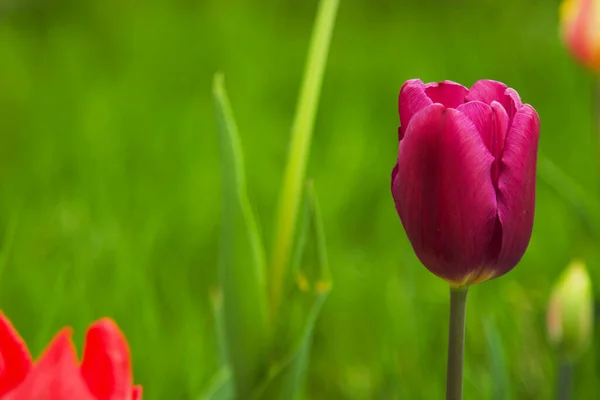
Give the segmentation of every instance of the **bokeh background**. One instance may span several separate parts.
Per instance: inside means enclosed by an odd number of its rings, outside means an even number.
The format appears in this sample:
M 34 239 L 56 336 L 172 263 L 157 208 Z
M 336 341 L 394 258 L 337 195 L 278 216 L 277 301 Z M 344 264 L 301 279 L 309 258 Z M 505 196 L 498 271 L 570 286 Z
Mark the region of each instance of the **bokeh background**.
M 136 381 L 143 385 L 146 399 L 196 399 L 218 367 L 217 349 L 208 292 L 217 282 L 220 193 L 219 156 L 211 97 L 211 82 L 214 72 L 223 70 L 244 146 L 251 200 L 269 244 L 272 240 L 273 215 L 286 157 L 289 134 L 317 1 L 267 0 L 101 0 L 0 0 L 0 305 L 37 355 L 62 325 L 73 325 L 79 347 L 87 324 L 105 314 L 115 318 L 130 340 Z M 539 111 L 542 124 L 540 151 L 595 200 L 598 183 L 598 140 L 593 78 L 570 59 L 558 37 L 558 0 L 443 1 L 341 0 L 316 125 L 308 175 L 313 178 L 322 208 L 335 286 L 318 322 L 308 379 L 306 399 L 438 399 L 444 397 L 448 295 L 447 285 L 429 273 L 414 256 L 395 212 L 389 191 L 390 174 L 397 152 L 397 94 L 404 80 L 418 76 L 425 81 L 451 79 L 469 86 L 477 79 L 490 78 L 506 82 Z M 534 235 L 521 265 L 504 277 L 472 288 L 469 297 L 465 386 L 466 399 L 552 399 L 558 363 L 546 339 L 544 316 L 551 283 L 574 256 L 586 259 L 596 288 L 600 288 L 600 246 L 588 223 L 569 201 L 573 191 L 539 179 Z M 598 399 L 599 347 L 595 345 L 575 368 L 576 399 Z

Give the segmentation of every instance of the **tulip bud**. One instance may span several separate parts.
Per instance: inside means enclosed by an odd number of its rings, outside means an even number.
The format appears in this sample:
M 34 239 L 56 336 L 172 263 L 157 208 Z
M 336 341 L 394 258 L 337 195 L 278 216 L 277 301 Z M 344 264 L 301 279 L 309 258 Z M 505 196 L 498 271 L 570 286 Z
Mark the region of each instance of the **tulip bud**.
M 535 177 L 539 131 L 539 117 L 534 108 L 522 103 L 516 91 L 499 82 L 481 79 L 469 89 L 450 81 L 425 84 L 419 80 L 410 80 L 403 85 L 399 97 L 399 109 L 400 119 L 398 157 L 392 173 L 391 189 L 397 211 L 415 253 L 425 267 L 454 286 L 470 285 L 500 276 L 512 269 L 520 260 L 528 245 L 532 231 L 535 199 Z
M 593 320 L 593 299 L 591 282 L 584 263 L 580 261 L 573 261 L 570 265 L 560 276 L 551 293 L 547 314 L 547 327 L 550 342 L 557 347 L 562 356 L 568 360 L 573 361 L 587 350 L 592 338 Z
M 575 59 L 588 68 L 600 73 L 600 0 L 564 0 L 561 6 L 560 13 L 561 34 L 564 42 Z

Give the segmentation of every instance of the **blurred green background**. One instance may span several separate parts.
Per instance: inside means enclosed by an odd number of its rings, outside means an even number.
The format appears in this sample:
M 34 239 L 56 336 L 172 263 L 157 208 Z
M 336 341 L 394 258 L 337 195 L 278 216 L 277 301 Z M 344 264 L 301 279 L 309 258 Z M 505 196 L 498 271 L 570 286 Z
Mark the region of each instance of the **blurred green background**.
M 0 305 L 37 355 L 61 326 L 72 325 L 79 346 L 87 325 L 105 314 L 114 317 L 128 337 L 133 355 L 136 382 L 143 384 L 145 399 L 196 399 L 219 366 L 208 291 L 217 284 L 220 191 L 219 156 L 211 97 L 211 80 L 215 71 L 223 70 L 244 146 L 250 195 L 268 244 L 272 242 L 273 213 L 287 153 L 287 145 L 317 1 L 267 0 L 159 0 L 139 1 L 0 0 Z M 537 109 L 542 121 L 540 150 L 592 196 L 597 196 L 599 164 L 592 77 L 570 59 L 558 38 L 558 2 L 545 0 L 478 1 L 470 0 L 442 1 L 341 0 L 317 119 L 308 175 L 314 179 L 323 213 L 334 287 L 318 322 L 307 385 L 307 399 L 440 399 L 445 387 L 448 293 L 446 283 L 430 274 L 414 256 L 395 211 L 389 190 L 390 173 L 397 153 L 397 95 L 403 81 L 417 76 L 425 81 L 454 80 L 469 86 L 479 78 L 503 80 Z M 587 260 L 593 281 L 600 288 L 600 251 L 598 241 L 569 203 L 555 190 L 539 179 L 535 227 L 530 247 L 521 264 L 505 277 L 473 287 L 468 301 L 465 399 L 552 399 L 557 363 L 545 336 L 545 309 L 551 283 L 574 256 Z M 576 368 L 576 398 L 598 398 L 600 350 L 596 344 Z

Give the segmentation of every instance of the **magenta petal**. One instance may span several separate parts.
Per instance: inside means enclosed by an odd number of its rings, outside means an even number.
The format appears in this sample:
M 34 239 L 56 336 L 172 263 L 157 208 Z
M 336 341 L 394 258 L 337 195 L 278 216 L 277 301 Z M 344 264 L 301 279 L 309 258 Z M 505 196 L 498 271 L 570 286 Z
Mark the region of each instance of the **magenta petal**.
M 505 109 L 500 103 L 494 101 L 490 104 L 494 114 L 494 134 L 495 140 L 491 151 L 495 158 L 498 159 L 500 158 L 504 148 L 507 135 L 510 123 L 509 115 Z
M 500 82 L 492 80 L 479 80 L 472 86 L 466 98 L 467 101 L 481 101 L 487 104 L 491 104 L 494 100 L 505 106 L 505 93 L 507 86 Z
M 449 108 L 456 108 L 465 102 L 465 98 L 469 91 L 468 89 L 461 85 L 452 81 L 445 81 L 438 83 L 433 83 L 427 84 L 425 92 L 432 102 L 441 104 Z
M 490 105 L 495 101 L 502 105 L 506 111 L 510 119 L 512 119 L 517 111 L 522 107 L 522 102 L 517 92 L 513 89 L 500 82 L 491 80 L 480 80 L 473 85 L 466 97 L 467 101 L 473 101 L 478 100 Z
M 510 129 L 507 135 L 502 157 L 500 174 L 498 184 L 498 215 L 503 228 L 502 245 L 498 261 L 498 271 L 497 276 L 507 272 L 519 262 L 528 245 L 532 231 L 534 215 L 535 195 L 535 179 L 537 154 L 540 124 L 537 112 L 530 105 L 524 105 L 515 115 Z
M 399 101 L 398 103 L 400 120 L 402 128 L 399 128 L 399 139 L 403 134 L 413 115 L 425 107 L 432 104 L 432 102 L 427 96 L 425 92 L 425 84 L 419 79 L 407 80 L 402 87 L 399 96 Z
M 398 142 L 399 142 L 403 139 L 406 128 L 405 126 L 400 125 L 398 128 Z
M 493 158 L 487 149 L 474 124 L 460 111 L 434 104 L 415 114 L 399 147 L 398 167 L 392 190 L 397 210 L 415 252 L 423 264 L 435 274 L 451 282 L 463 282 L 469 276 L 485 268 L 484 261 L 486 251 L 492 236 L 496 211 L 496 197 L 490 176 Z
M 396 163 L 393 168 L 391 176 L 391 183 L 393 189 L 394 182 L 398 171 L 398 164 Z
M 516 113 L 522 106 L 522 102 L 519 95 L 515 90 L 511 88 L 507 88 L 505 92 L 506 99 L 504 103 L 500 102 L 504 107 L 510 119 L 512 119 Z
M 471 102 L 460 105 L 457 109 L 467 116 L 474 124 L 488 150 L 492 153 L 492 151 L 494 140 L 494 117 L 492 109 L 489 105 L 479 101 L 473 101 Z

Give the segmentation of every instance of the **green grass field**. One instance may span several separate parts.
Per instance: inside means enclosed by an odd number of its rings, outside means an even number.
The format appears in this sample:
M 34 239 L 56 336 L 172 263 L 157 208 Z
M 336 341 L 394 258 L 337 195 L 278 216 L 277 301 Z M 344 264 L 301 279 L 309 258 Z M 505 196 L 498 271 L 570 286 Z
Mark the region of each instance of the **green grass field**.
M 217 282 L 220 193 L 219 156 L 211 96 L 212 75 L 223 70 L 244 148 L 250 196 L 268 245 L 273 239 L 274 212 L 287 153 L 289 134 L 317 1 L 250 0 L 52 1 L 16 0 L 0 4 L 0 306 L 38 355 L 60 326 L 72 325 L 79 346 L 86 326 L 99 316 L 112 316 L 126 333 L 133 354 L 135 379 L 144 386 L 144 399 L 196 399 L 219 366 L 215 330 L 208 292 Z M 308 175 L 313 178 L 322 209 L 334 286 L 317 324 L 307 386 L 306 399 L 443 399 L 445 380 L 448 300 L 447 285 L 422 267 L 413 253 L 395 211 L 389 188 L 391 169 L 397 155 L 397 95 L 403 81 L 417 76 L 425 81 L 454 80 L 469 86 L 479 78 L 503 80 L 538 110 L 541 120 L 540 153 L 561 169 L 594 201 L 599 193 L 598 135 L 593 103 L 594 79 L 570 59 L 558 36 L 558 1 L 341 1 L 317 118 Z M 553 181 L 553 172 L 538 180 L 536 219 L 531 244 L 521 264 L 506 276 L 471 288 L 467 318 L 465 399 L 552 399 L 557 363 L 545 334 L 545 311 L 551 283 L 574 256 L 586 259 L 595 287 L 600 288 L 600 237 L 590 216 L 572 205 L 573 189 Z M 591 399 L 600 397 L 598 345 L 594 345 L 576 368 L 574 399 Z

